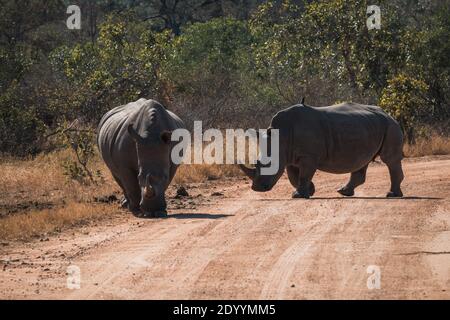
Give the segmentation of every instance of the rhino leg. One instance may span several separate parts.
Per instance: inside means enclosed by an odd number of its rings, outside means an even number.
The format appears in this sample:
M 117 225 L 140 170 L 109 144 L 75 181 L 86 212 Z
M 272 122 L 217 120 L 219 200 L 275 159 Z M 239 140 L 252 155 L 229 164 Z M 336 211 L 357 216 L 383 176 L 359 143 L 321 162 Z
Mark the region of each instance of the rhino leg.
M 126 196 L 125 190 L 122 183 L 118 177 L 114 174 L 112 174 L 112 175 L 114 179 L 122 190 L 123 194 L 123 197 L 120 202 L 122 208 L 128 208 L 128 202 L 129 202 Z
M 291 165 L 286 166 L 286 168 L 288 178 L 291 184 L 294 188 L 297 188 L 298 184 L 299 176 L 299 168 Z
M 402 197 L 403 195 L 400 186 L 403 180 L 404 176 L 401 163 L 403 156 L 402 147 L 403 149 L 403 140 L 402 133 L 398 125 L 390 125 L 387 130 L 385 140 L 381 149 L 380 153 L 380 157 L 383 162 L 388 166 L 390 177 L 391 182 L 391 186 L 390 190 L 387 194 L 387 197 Z
M 288 177 L 290 182 L 293 187 L 297 189 L 299 185 L 299 168 L 295 166 L 287 166 L 286 168 Z M 315 191 L 315 187 L 312 181 L 310 183 L 309 194 L 310 198 L 314 195 Z M 292 192 L 292 196 L 294 199 L 297 192 L 297 191 Z
M 124 195 L 120 202 L 121 208 L 128 208 L 129 201 L 128 200 L 125 195 Z
M 393 163 L 387 164 L 389 171 L 391 182 L 391 186 L 390 190 L 387 194 L 386 196 L 389 197 L 402 197 L 403 195 L 400 186 L 404 176 L 401 164 L 400 160 L 399 162 L 392 164 Z
M 314 192 L 315 188 L 311 180 L 313 177 L 317 168 L 314 164 L 314 162 L 310 160 L 305 160 L 299 167 L 298 183 L 296 189 L 292 195 L 293 198 L 304 198 L 308 199 Z
M 340 189 L 336 191 L 342 195 L 347 196 L 353 196 L 354 194 L 354 189 L 365 182 L 368 165 L 365 166 L 359 170 L 352 173 L 351 174 L 349 182 L 344 186 Z
M 127 170 L 121 173 L 121 177 L 117 179 L 119 184 L 124 192 L 125 199 L 121 202 L 123 206 L 127 206 L 129 210 L 135 213 L 139 212 L 139 206 L 141 195 L 141 193 L 136 174 L 133 173 L 132 170 Z

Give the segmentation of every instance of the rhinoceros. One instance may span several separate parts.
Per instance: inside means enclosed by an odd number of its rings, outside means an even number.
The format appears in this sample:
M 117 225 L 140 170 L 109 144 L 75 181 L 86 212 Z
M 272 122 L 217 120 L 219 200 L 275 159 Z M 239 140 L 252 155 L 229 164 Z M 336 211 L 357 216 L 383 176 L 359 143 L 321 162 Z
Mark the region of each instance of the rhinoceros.
M 173 146 L 171 139 L 171 134 L 173 130 L 184 127 L 182 120 L 155 100 L 142 99 L 114 108 L 103 116 L 98 127 L 97 142 L 100 153 L 115 180 L 123 191 L 124 195 L 121 206 L 126 207 L 135 214 L 156 217 L 167 216 L 165 196 L 165 192 L 176 172 L 178 166 L 172 162 L 170 157 Z
M 379 156 L 389 169 L 391 184 L 387 197 L 403 197 L 400 186 L 404 177 L 401 163 L 402 157 L 403 136 L 399 124 L 379 107 L 346 102 L 340 104 L 323 107 L 312 107 L 303 103 L 292 106 L 279 112 L 272 118 L 271 125 L 267 131 L 260 139 L 267 139 L 267 146 L 271 146 L 271 128 L 279 129 L 279 169 L 274 175 L 261 175 L 261 167 L 265 165 L 258 161 L 253 169 L 241 164 L 241 168 L 252 180 L 252 190 L 260 192 L 269 191 L 275 185 L 286 169 L 289 180 L 295 189 L 292 198 L 309 198 L 315 193 L 315 187 L 312 180 L 316 170 L 338 174 L 351 173 L 350 178 L 347 184 L 337 191 L 344 196 L 353 196 L 355 188 L 364 183 L 368 166 L 370 162 Z

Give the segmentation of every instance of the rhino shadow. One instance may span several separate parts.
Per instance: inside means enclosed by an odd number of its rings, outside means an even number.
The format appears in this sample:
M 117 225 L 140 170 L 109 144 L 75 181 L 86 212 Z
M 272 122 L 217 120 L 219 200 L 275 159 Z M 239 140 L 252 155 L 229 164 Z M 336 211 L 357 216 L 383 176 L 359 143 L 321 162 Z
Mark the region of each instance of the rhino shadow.
M 311 197 L 310 200 L 323 200 L 338 199 L 336 200 L 344 199 L 349 200 L 353 199 L 366 200 L 441 200 L 444 198 L 436 197 L 430 197 L 410 196 L 396 197 L 392 197 L 378 196 L 380 197 L 372 196 L 361 196 L 341 197 L 338 196 L 334 197 Z
M 369 200 L 442 200 L 445 198 L 437 197 L 427 197 L 415 196 L 393 197 L 389 198 L 384 196 L 353 196 L 349 197 L 339 196 L 333 196 L 329 197 L 312 197 L 308 199 L 303 199 L 281 198 L 273 198 L 257 199 L 257 201 L 274 201 L 303 200 L 307 201 L 312 200 Z
M 228 214 L 224 214 L 204 213 L 177 213 L 173 214 L 168 214 L 166 218 L 165 216 L 164 219 L 170 219 L 168 218 L 179 219 L 220 219 L 229 217 L 235 215 Z

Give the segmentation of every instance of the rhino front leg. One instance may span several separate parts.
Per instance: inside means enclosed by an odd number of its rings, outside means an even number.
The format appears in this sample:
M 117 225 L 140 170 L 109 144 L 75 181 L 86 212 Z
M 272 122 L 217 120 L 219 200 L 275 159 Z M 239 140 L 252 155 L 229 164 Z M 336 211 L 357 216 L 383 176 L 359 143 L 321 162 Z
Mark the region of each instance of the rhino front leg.
M 359 170 L 352 173 L 351 174 L 349 182 L 344 186 L 340 189 L 337 191 L 341 194 L 345 196 L 353 196 L 354 194 L 354 189 L 365 182 L 367 169 L 368 165 L 365 166 Z
M 117 175 L 113 174 L 112 175 L 114 179 L 120 187 L 121 188 L 123 193 L 123 197 L 120 201 L 121 207 L 124 208 L 128 208 L 128 204 L 129 202 L 127 198 L 125 188 L 124 188 L 122 183 L 120 179 L 119 179 Z
M 306 161 L 299 166 L 299 173 L 298 184 L 296 190 L 291 197 L 296 198 L 305 198 L 307 199 L 314 194 L 315 190 L 314 184 L 311 181 L 314 175 L 317 168 L 312 161 Z
M 298 187 L 299 179 L 299 168 L 295 166 L 289 165 L 287 166 L 286 167 L 287 174 L 290 182 L 293 187 L 296 188 Z
M 140 209 L 139 205 L 141 196 L 141 192 L 137 178 L 137 175 L 131 170 L 126 170 L 121 174 L 120 178 L 121 186 L 124 191 L 125 198 L 122 203 L 123 206 L 127 205 L 129 210 L 134 214 L 139 213 Z
M 299 180 L 300 176 L 299 169 L 298 167 L 290 165 L 286 167 L 288 177 L 291 184 L 296 190 L 292 193 L 292 197 L 295 198 L 297 193 L 297 187 L 298 189 L 299 184 Z M 311 180 L 309 190 L 309 196 L 311 197 L 314 195 L 315 191 L 315 187 L 313 182 Z

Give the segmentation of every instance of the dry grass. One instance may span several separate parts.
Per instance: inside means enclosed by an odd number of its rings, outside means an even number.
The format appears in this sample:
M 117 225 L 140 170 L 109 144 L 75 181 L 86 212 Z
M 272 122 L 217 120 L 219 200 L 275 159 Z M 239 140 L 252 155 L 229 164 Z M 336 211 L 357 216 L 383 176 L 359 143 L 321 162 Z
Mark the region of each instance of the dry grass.
M 173 181 L 174 184 L 183 184 L 188 183 L 203 182 L 209 180 L 214 180 L 219 179 L 225 177 L 229 177 L 242 176 L 242 173 L 239 168 L 235 165 L 219 165 L 213 164 L 211 165 L 203 164 L 201 165 L 181 165 L 178 170 L 176 175 Z
M 49 154 L 43 154 L 33 159 L 23 160 L 9 158 L 0 160 L 0 169 L 2 173 L 0 177 L 0 240 L 22 239 L 22 240 L 56 231 L 102 217 L 111 216 L 111 213 L 116 212 L 117 206 L 93 203 L 93 198 L 108 195 L 119 190 L 113 181 L 107 169 L 99 159 L 95 159 L 92 165 L 92 170 L 100 170 L 104 178 L 104 182 L 100 185 L 83 185 L 75 181 L 69 181 L 67 177 L 63 175 L 62 165 L 63 161 L 71 157 L 69 149 Z
M 419 138 L 414 145 L 405 144 L 403 149 L 406 157 L 417 157 L 429 155 L 445 155 L 450 154 L 450 138 L 435 134 L 428 138 Z
M 67 177 L 63 175 L 62 162 L 72 157 L 69 149 L 48 154 L 43 154 L 33 159 L 28 160 L 8 158 L 0 159 L 0 219 L 0 240 L 12 240 L 16 239 L 25 240 L 53 232 L 57 232 L 66 228 L 79 225 L 89 221 L 111 216 L 114 212 L 118 212 L 118 204 L 101 204 L 93 202 L 94 197 L 103 197 L 115 193 L 119 197 L 121 192 L 111 176 L 109 171 L 99 157 L 95 158 L 90 166 L 92 171 L 99 170 L 104 178 L 103 182 L 98 184 L 84 185 L 76 181 L 69 181 Z M 216 165 L 181 165 L 172 184 L 185 184 L 193 182 L 201 182 L 242 174 L 236 166 L 228 165 L 224 166 Z
M 109 217 L 114 213 L 110 206 L 101 204 L 72 203 L 64 207 L 56 209 L 36 211 L 32 211 L 24 214 L 14 215 L 0 219 L 0 240 L 24 240 L 63 230 L 70 227 L 82 225 L 90 221 L 102 219 Z
M 43 154 L 31 160 L 3 159 L 0 163 L 0 169 L 2 173 L 0 177 L 0 204 L 10 200 L 24 201 L 25 200 L 48 201 L 57 202 L 62 200 L 67 201 L 85 202 L 91 200 L 93 195 L 97 195 L 100 193 L 110 194 L 117 189 L 106 167 L 97 157 L 94 161 L 92 167 L 93 170 L 100 170 L 105 180 L 100 188 L 94 184 L 86 186 L 75 181 L 71 181 L 63 175 L 62 165 L 63 161 L 71 157 L 70 150 L 65 150 L 49 154 Z

